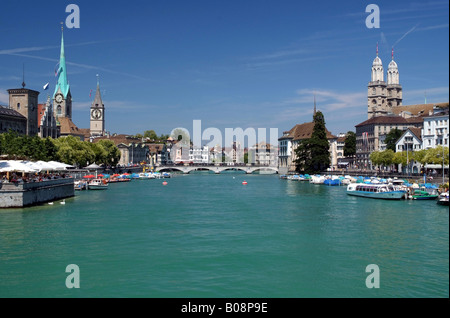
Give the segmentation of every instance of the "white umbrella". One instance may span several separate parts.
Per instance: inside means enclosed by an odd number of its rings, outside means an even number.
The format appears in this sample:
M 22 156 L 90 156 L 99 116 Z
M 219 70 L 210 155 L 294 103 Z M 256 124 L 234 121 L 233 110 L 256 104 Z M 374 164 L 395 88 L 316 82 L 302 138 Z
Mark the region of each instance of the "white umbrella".
M 101 168 L 100 166 L 94 163 L 86 167 L 84 168 L 86 169 L 97 169 Z
M 37 161 L 36 164 L 40 167 L 40 171 L 51 171 L 56 170 L 56 166 L 48 162 L 42 161 Z
M 6 161 L 0 162 L 0 172 L 21 172 L 28 173 L 37 172 L 38 170 L 29 166 L 26 164 L 22 162 L 13 160 L 8 160 L 10 161 Z
M 22 163 L 37 171 L 41 171 L 42 170 L 40 166 L 36 163 L 38 162 L 26 161 L 21 161 L 21 163 Z
M 74 168 L 74 166 L 59 162 L 55 161 L 51 161 L 47 163 L 54 165 L 55 166 L 55 170 L 66 170 L 68 168 Z

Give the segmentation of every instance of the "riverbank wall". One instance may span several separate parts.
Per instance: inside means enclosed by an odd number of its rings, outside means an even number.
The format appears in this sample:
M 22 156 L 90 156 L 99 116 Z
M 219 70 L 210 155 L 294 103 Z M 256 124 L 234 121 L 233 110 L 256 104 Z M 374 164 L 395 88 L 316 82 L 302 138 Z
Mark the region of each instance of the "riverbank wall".
M 24 182 L 17 183 L 19 182 L 0 183 L 0 208 L 17 208 L 31 206 L 43 203 L 62 199 L 74 196 L 74 178 L 59 178 L 61 179 L 44 180 L 46 181 L 24 183 Z

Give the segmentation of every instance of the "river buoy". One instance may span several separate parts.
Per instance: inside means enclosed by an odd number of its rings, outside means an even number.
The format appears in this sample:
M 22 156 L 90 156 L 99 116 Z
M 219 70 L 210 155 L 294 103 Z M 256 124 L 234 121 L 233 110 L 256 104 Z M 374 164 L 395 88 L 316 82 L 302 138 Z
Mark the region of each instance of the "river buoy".
M 243 185 L 247 185 L 247 182 L 245 181 L 242 182 Z
M 165 181 L 161 184 L 165 185 L 169 184 Z

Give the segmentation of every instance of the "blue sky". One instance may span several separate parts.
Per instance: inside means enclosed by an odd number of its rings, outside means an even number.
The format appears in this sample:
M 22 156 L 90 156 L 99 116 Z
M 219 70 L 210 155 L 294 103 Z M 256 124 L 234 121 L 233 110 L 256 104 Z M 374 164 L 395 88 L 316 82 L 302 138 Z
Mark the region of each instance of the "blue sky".
M 64 29 L 65 49 L 69 81 L 73 98 L 73 121 L 81 128 L 89 128 L 89 108 L 94 96 L 89 97 L 89 91 L 96 88 L 96 74 L 99 74 L 106 112 L 106 129 L 113 133 L 137 134 L 150 129 L 167 134 L 176 127 L 184 127 L 191 131 L 193 119 L 202 119 L 202 128 L 217 127 L 222 131 L 226 128 L 278 128 L 280 134 L 297 124 L 312 121 L 314 92 L 318 109 L 324 113 L 328 129 L 334 134 L 354 130 L 354 126 L 367 119 L 367 86 L 377 41 L 385 72 L 390 59 L 393 44 L 403 90 L 403 105 L 423 103 L 426 95 L 428 103 L 449 101 L 449 1 L 356 1 L 214 0 L 130 1 L 126 2 L 96 1 L 21 1 L 19 6 L 16 1 L 3 0 L 0 20 L 0 104 L 8 105 L 6 89 L 20 87 L 22 80 L 22 66 L 25 62 L 25 87 L 40 91 L 40 103 L 53 92 L 55 83 L 54 70 L 58 61 L 61 35 L 60 24 L 70 14 L 65 12 L 67 4 L 74 3 L 80 7 L 80 29 Z M 380 29 L 367 29 L 365 7 L 372 2 L 380 7 Z M 48 81 L 50 85 L 48 92 L 41 89 Z

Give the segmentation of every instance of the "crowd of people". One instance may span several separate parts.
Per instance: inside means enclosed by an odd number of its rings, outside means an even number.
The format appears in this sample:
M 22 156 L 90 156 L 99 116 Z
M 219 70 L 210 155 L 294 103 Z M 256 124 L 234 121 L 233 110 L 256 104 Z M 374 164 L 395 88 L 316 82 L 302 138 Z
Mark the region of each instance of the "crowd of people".
M 13 172 L 8 175 L 7 173 L 3 173 L 1 174 L 1 178 L 2 182 L 7 183 L 22 183 L 35 182 L 39 182 L 64 178 L 68 178 L 71 176 L 64 173 L 41 173 L 25 174 L 19 175 L 15 172 Z

